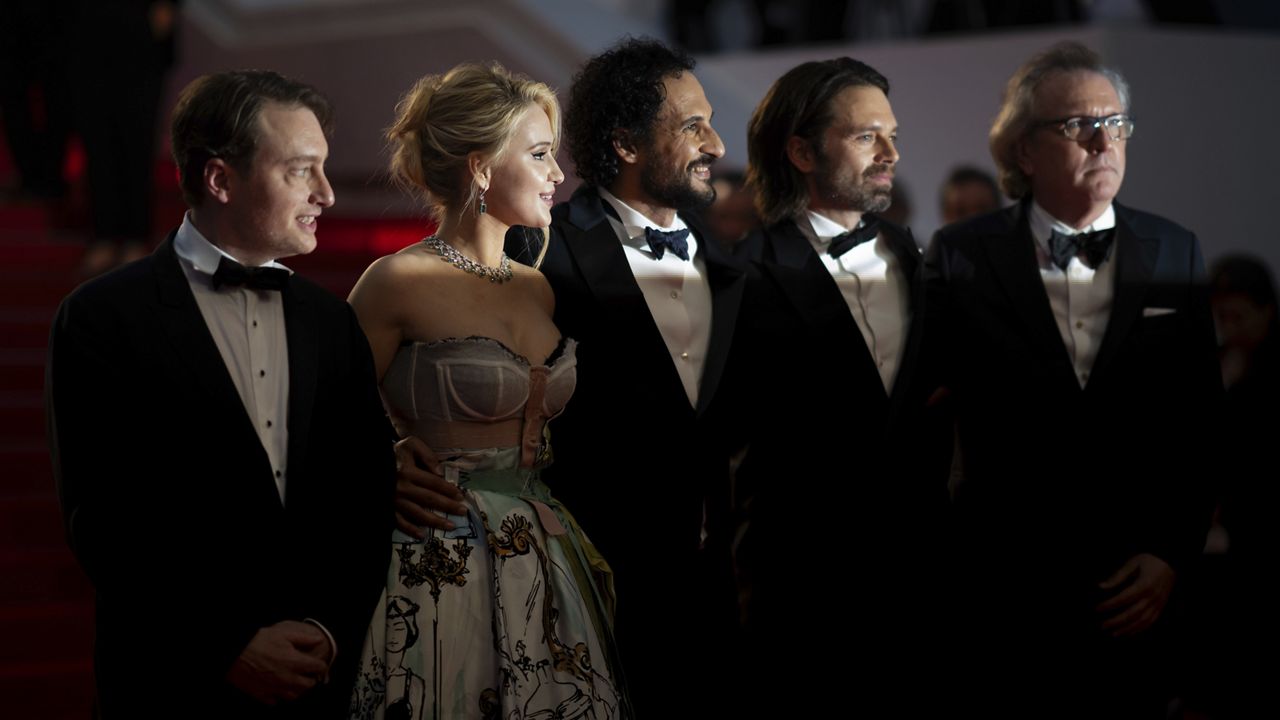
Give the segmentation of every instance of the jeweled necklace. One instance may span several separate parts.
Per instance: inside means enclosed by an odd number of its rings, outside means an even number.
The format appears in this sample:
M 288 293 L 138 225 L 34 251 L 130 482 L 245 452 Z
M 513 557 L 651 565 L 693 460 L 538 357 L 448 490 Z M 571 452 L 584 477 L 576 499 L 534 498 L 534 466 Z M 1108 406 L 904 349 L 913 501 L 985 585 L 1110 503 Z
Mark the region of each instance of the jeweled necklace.
M 482 264 L 467 257 L 447 243 L 435 236 L 431 236 L 422 241 L 427 247 L 433 250 L 445 261 L 462 270 L 495 283 L 503 283 L 512 279 L 513 273 L 509 257 L 503 253 L 498 267 L 492 267 Z

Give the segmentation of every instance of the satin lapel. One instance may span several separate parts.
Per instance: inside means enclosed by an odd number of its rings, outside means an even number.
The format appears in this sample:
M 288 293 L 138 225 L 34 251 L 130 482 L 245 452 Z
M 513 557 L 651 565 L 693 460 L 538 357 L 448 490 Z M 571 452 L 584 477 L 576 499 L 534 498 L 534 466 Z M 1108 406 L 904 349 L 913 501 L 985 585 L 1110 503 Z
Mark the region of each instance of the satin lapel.
M 173 247 L 173 234 L 156 251 L 155 273 L 159 289 L 161 326 L 184 364 L 191 372 L 195 381 L 206 393 L 210 411 L 229 418 L 237 418 L 237 423 L 256 438 L 252 425 L 216 344 L 204 320 Z
M 905 335 L 897 372 L 893 384 L 891 396 L 893 409 L 897 412 L 908 393 L 908 389 L 913 380 L 921 342 L 921 330 L 923 323 L 918 322 L 920 295 L 919 273 L 922 264 L 919 250 L 909 229 L 885 224 L 884 231 L 890 248 L 898 262 L 899 270 L 905 283 L 908 300 Z
M 784 220 L 768 229 L 767 244 L 760 264 L 763 271 L 771 276 L 800 316 L 813 329 L 814 335 L 838 346 L 838 356 L 850 358 L 856 377 L 876 378 L 875 385 L 884 391 L 875 362 L 840 290 L 808 240 L 792 220 Z
M 908 309 L 914 316 L 917 306 L 918 299 L 915 292 L 917 275 L 921 264 L 921 254 L 909 229 L 895 226 L 888 223 L 883 223 L 883 232 L 887 239 L 889 248 L 896 258 L 903 278 L 907 284 L 908 294 Z
M 712 312 L 709 344 L 698 393 L 698 415 L 705 411 L 714 396 L 732 345 L 734 332 L 745 284 L 745 271 L 723 256 L 708 238 L 686 218 L 687 224 L 694 228 L 699 241 L 699 251 L 703 258 L 712 297 Z
M 569 221 L 561 230 L 568 252 L 604 316 L 618 327 L 631 328 L 636 339 L 636 346 L 647 351 L 649 357 L 635 357 L 636 367 L 665 368 L 666 385 L 679 390 L 681 396 L 685 395 L 682 382 L 642 292 L 635 279 L 618 236 L 602 208 L 605 203 L 593 189 L 580 188 L 570 201 Z
M 194 383 L 203 390 L 206 397 L 200 411 L 226 419 L 225 425 L 228 437 L 219 440 L 229 447 L 244 448 L 259 457 L 261 467 L 269 468 L 269 460 L 215 342 L 204 320 L 175 251 L 172 234 L 155 252 L 155 273 L 159 294 L 159 323 L 174 350 L 191 375 Z
M 306 451 L 316 390 L 319 344 L 316 323 L 313 309 L 297 291 L 291 277 L 289 287 L 281 294 L 286 328 L 289 375 L 288 410 L 288 468 L 301 468 Z M 295 492 L 294 483 L 302 474 L 290 474 L 290 495 Z
M 829 331 L 836 327 L 843 332 L 859 332 L 840 291 L 808 240 L 792 220 L 783 220 L 768 229 L 765 250 L 762 257 L 761 268 L 771 275 L 801 317 L 812 327 L 821 331 Z
M 1039 354 L 1052 363 L 1060 365 L 1060 371 L 1074 379 L 1074 371 L 1060 333 L 1041 278 L 1024 202 L 1011 210 L 1014 221 L 1011 234 L 994 235 L 983 238 L 985 250 L 995 276 L 1007 294 L 1010 304 L 1027 331 L 1026 337 L 1033 342 Z
M 580 190 L 571 201 L 568 227 L 563 228 L 564 239 L 575 264 L 596 301 L 611 314 L 619 314 L 624 316 L 643 315 L 654 334 L 660 336 L 649 312 L 641 290 L 636 282 L 616 233 L 601 207 L 604 203 L 594 191 L 584 196 Z
M 1116 262 L 1112 308 L 1105 333 L 1091 372 L 1091 378 L 1097 378 L 1100 372 L 1104 374 L 1141 313 L 1144 294 L 1149 284 L 1157 263 L 1160 246 L 1159 239 L 1136 235 L 1125 219 L 1122 208 L 1116 205 L 1116 230 L 1112 261 Z

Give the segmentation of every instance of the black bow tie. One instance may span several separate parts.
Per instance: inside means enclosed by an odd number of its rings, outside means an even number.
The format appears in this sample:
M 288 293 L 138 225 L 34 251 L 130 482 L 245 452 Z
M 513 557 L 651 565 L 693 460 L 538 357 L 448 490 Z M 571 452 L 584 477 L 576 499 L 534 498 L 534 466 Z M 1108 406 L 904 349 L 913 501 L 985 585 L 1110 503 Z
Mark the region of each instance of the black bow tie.
M 661 260 L 668 249 L 679 258 L 685 261 L 689 260 L 688 244 L 687 240 L 690 230 L 685 229 L 670 231 L 662 231 L 652 227 L 645 227 L 645 238 L 651 250 L 657 259 Z
M 860 244 L 874 239 L 878 234 L 879 218 L 865 214 L 859 225 L 852 230 L 836 235 L 831 239 L 828 251 L 833 258 L 838 258 Z
M 1053 229 L 1048 243 L 1052 262 L 1064 272 L 1072 258 L 1083 253 L 1082 261 L 1090 268 L 1095 270 L 1108 259 L 1114 236 L 1114 228 L 1080 233 L 1073 235 L 1065 235 Z
M 215 290 L 224 285 L 231 286 L 241 286 L 252 289 L 281 291 L 286 287 L 290 272 L 281 268 L 261 267 L 247 268 L 239 263 L 226 257 L 222 257 L 216 270 L 212 276 L 212 283 Z

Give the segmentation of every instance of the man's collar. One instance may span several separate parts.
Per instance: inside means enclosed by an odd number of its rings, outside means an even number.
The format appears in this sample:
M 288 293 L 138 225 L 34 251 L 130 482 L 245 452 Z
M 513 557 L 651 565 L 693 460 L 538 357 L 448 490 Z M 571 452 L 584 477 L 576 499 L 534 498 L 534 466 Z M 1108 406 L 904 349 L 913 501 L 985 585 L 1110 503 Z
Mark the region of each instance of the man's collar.
M 602 199 L 612 207 L 617 213 L 618 218 L 621 222 L 628 237 L 633 238 L 644 235 L 645 227 L 651 227 L 664 231 L 682 230 L 688 227 L 677 212 L 674 216 L 674 222 L 668 226 L 661 225 L 631 207 L 604 188 L 599 186 L 598 190 Z
M 825 253 L 835 237 L 862 226 L 866 222 L 865 215 L 854 228 L 847 228 L 826 216 L 811 210 L 807 210 L 795 219 L 795 223 L 805 237 L 819 254 Z
M 188 263 L 199 273 L 212 276 L 223 256 L 239 263 L 239 260 L 205 238 L 191 221 L 191 214 L 188 210 L 175 236 L 174 248 L 177 255 Z M 280 268 L 293 273 L 290 269 L 276 261 L 272 260 L 262 265 L 262 267 Z
M 1043 248 L 1048 249 L 1048 243 L 1051 232 L 1055 230 L 1064 235 L 1072 235 L 1084 232 L 1107 230 L 1115 227 L 1116 223 L 1114 204 L 1109 204 L 1102 214 L 1087 226 L 1080 228 L 1075 228 L 1055 218 L 1032 198 L 1030 204 L 1028 220 L 1031 233 L 1036 242 Z
M 814 237 L 822 242 L 827 243 L 834 237 L 855 229 L 846 227 L 826 216 L 812 210 L 806 210 L 805 215 L 808 220 L 808 225 Z M 801 221 L 796 224 L 805 230 L 805 223 Z M 861 219 L 858 226 L 863 225 Z

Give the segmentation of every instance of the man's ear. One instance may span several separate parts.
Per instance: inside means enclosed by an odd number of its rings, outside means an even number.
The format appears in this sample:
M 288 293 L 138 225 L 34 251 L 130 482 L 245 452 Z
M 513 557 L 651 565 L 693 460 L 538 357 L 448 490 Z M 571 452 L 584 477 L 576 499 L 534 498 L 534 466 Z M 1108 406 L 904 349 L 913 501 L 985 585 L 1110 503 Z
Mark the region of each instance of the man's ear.
M 1016 142 L 1014 149 L 1016 161 L 1019 168 L 1027 177 L 1032 177 L 1034 165 L 1030 156 L 1029 142 L 1029 138 L 1022 138 Z
M 786 145 L 786 151 L 789 161 L 803 174 L 811 174 L 816 168 L 816 155 L 811 141 L 794 135 L 788 138 Z
M 220 204 L 227 204 L 230 200 L 233 187 L 238 179 L 233 168 L 223 158 L 210 158 L 205 165 L 202 180 L 203 188 L 206 195 Z
M 638 161 L 638 148 L 630 132 L 624 129 L 616 129 L 613 134 L 613 148 L 622 162 L 629 164 L 636 164 Z

